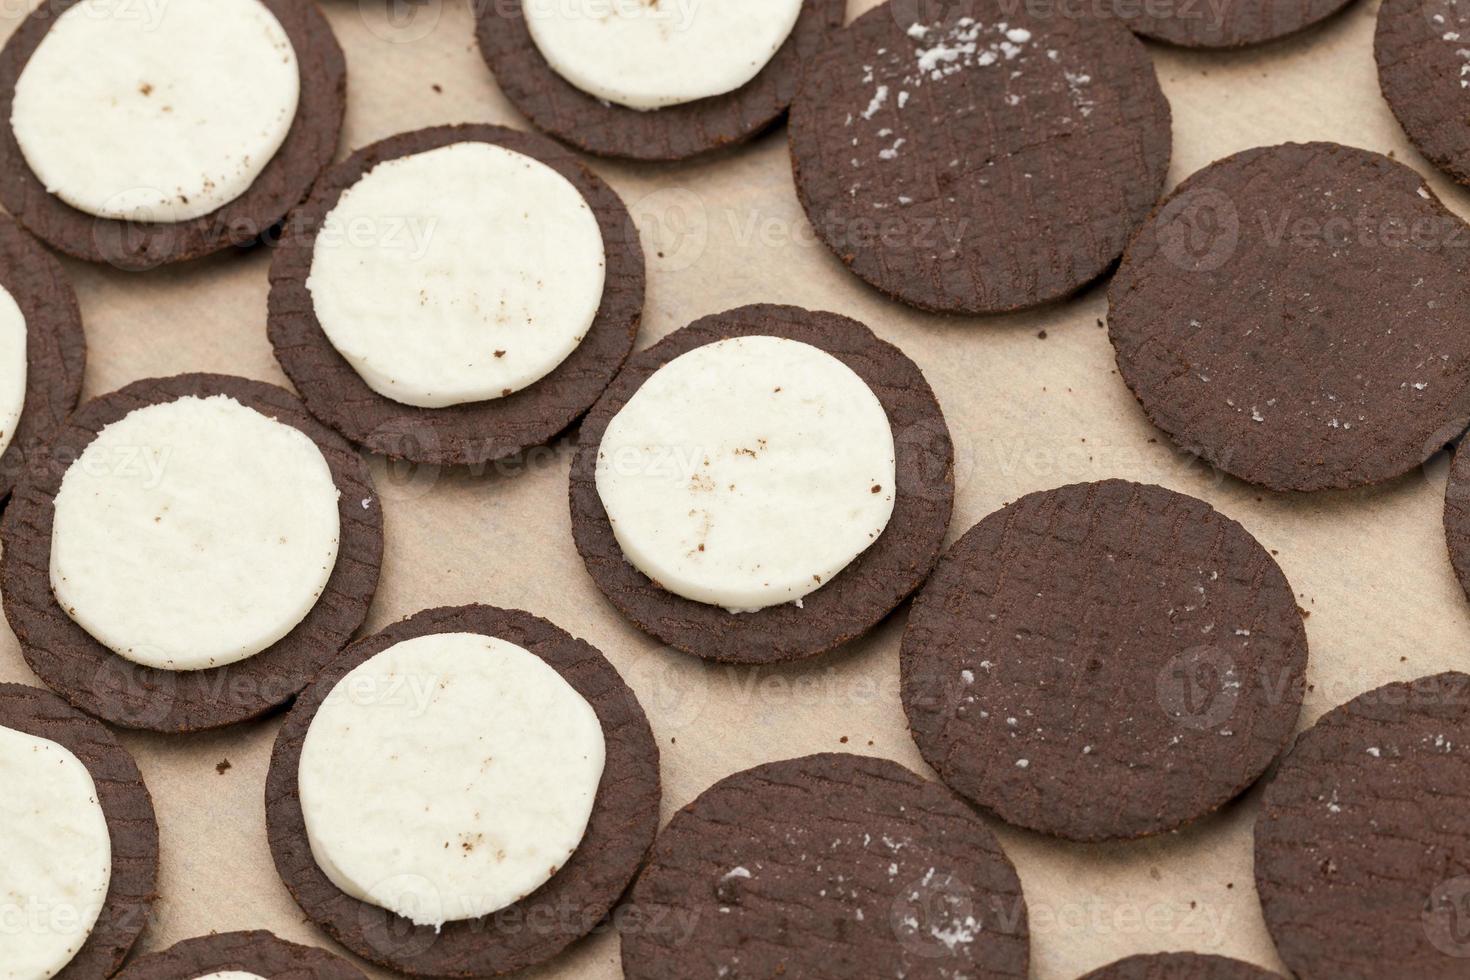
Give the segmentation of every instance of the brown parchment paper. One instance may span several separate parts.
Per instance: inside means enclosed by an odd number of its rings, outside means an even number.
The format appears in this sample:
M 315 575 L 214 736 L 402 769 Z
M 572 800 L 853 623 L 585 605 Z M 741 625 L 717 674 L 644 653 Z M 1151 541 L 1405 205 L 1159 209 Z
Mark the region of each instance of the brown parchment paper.
M 852 315 L 904 349 L 925 371 L 945 410 L 959 454 L 954 537 L 999 506 L 1031 490 L 1114 476 L 1154 482 L 1209 500 L 1273 549 L 1309 615 L 1311 662 L 1303 722 L 1379 683 L 1470 665 L 1470 609 L 1450 570 L 1440 520 L 1446 464 L 1369 491 L 1296 498 L 1272 495 L 1215 475 L 1175 453 L 1151 427 L 1115 372 L 1101 287 L 1041 312 L 991 319 L 948 319 L 912 312 L 864 287 L 815 241 L 794 195 L 783 130 L 730 153 L 672 167 L 593 163 L 628 203 L 642 231 L 650 265 L 641 347 L 700 315 L 759 300 L 790 303 Z M 839 748 L 886 756 L 928 774 L 907 734 L 898 696 L 897 650 L 904 609 L 864 640 L 816 661 L 780 670 L 709 666 L 664 649 L 621 619 L 593 587 L 572 547 L 566 501 L 569 450 L 563 445 L 476 475 L 374 463 L 388 531 L 382 581 L 366 627 L 370 631 L 424 607 L 478 601 L 529 609 L 601 647 L 641 696 L 662 749 L 665 818 L 724 774 L 769 760 Z M 1259 791 L 1208 820 L 1162 838 L 1114 846 L 1070 846 L 991 822 L 1019 871 L 1030 910 L 1035 978 L 1065 980 L 1129 953 L 1178 949 L 1210 951 L 1281 969 L 1262 920 L 1252 882 L 1251 833 Z M 1236 150 L 1288 140 L 1333 140 L 1387 152 L 1420 170 L 1451 209 L 1470 217 L 1470 195 L 1429 169 L 1410 147 L 1379 94 L 1372 52 L 1372 0 L 1296 39 L 1239 53 L 1191 53 L 1149 44 L 1174 114 L 1174 158 L 1169 184 Z M 337 948 L 304 919 L 275 874 L 264 832 L 263 780 L 279 718 L 203 736 L 169 737 L 122 733 L 155 798 L 162 838 L 161 899 L 138 949 L 151 951 L 211 930 L 267 928 L 287 939 Z M 265 334 L 268 253 L 262 249 L 139 275 L 68 261 L 89 336 L 86 396 L 107 392 L 137 378 L 186 371 L 230 372 L 284 384 Z M 324 0 L 323 6 L 349 58 L 349 107 L 341 154 L 391 134 L 432 124 L 482 120 L 526 127 L 502 97 L 475 47 L 468 0 L 430 0 L 414 8 L 381 0 Z M 552 978 L 618 978 L 618 938 L 603 932 L 530 976 Z M 36 683 L 7 628 L 0 631 L 0 679 Z M 7 33 L 25 13 L 24 0 L 1 4 Z M 873 4 L 855 0 L 850 16 Z

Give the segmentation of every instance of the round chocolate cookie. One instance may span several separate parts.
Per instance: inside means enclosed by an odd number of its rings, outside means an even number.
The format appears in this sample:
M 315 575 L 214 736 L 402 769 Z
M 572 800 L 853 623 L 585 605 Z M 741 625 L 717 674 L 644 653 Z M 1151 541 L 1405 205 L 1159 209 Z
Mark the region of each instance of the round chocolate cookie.
M 1109 330 L 1120 373 L 1152 421 L 1183 449 L 1236 477 L 1270 489 L 1303 491 L 1364 486 L 1400 476 L 1432 457 L 1464 430 L 1470 416 L 1470 335 L 1462 327 L 1470 311 L 1470 227 L 1436 200 L 1417 173 L 1379 154 L 1324 142 L 1257 148 L 1221 160 L 1183 181 L 1133 241 L 1109 290 Z
M 158 829 L 150 795 L 131 756 L 102 724 L 80 713 L 51 693 L 24 685 L 5 683 L 0 684 L 0 725 L 62 745 L 86 767 L 97 789 L 97 798 L 108 827 L 112 856 L 112 869 L 106 900 L 86 941 L 70 962 L 55 976 L 55 980 L 93 980 L 114 974 L 147 924 L 154 899 L 159 859 Z
M 628 980 L 682 980 L 689 977 L 904 977 L 914 980 L 966 977 L 984 980 L 1027 977 L 1029 956 L 1026 906 L 1016 873 L 989 829 L 952 793 L 888 760 L 844 754 L 820 754 L 763 765 L 723 778 L 678 812 L 662 833 L 620 916 L 623 971 Z
M 1290 586 L 1274 561 L 1246 530 L 1199 500 L 1158 487 L 1113 480 L 1032 493 L 982 520 L 948 551 L 913 604 L 901 649 L 902 699 L 917 747 L 948 785 L 1010 823 L 1075 841 L 1133 838 L 1168 831 L 1217 809 L 1253 783 L 1286 745 L 1298 717 L 1307 655 L 1307 638 Z
M 1267 787 L 1255 828 L 1255 873 L 1266 924 L 1284 963 L 1297 978 L 1420 978 L 1434 980 L 1465 977 L 1470 948 L 1463 922 L 1470 889 L 1470 675 L 1450 672 L 1376 688 L 1327 713 L 1296 742 Z
M 366 465 L 346 441 L 317 422 L 294 396 L 278 386 L 227 375 L 185 374 L 138 381 L 84 404 L 57 436 L 47 454 L 33 461 L 0 522 L 0 588 L 5 614 L 28 664 L 45 683 L 81 709 L 121 727 L 180 733 L 221 727 L 256 717 L 288 702 L 344 646 L 364 620 L 377 585 L 383 545 L 382 512 Z M 159 669 L 124 659 L 98 641 L 60 608 L 51 585 L 50 570 L 55 498 L 67 470 L 102 428 L 145 406 L 171 402 L 184 396 L 225 395 L 308 436 L 321 452 L 339 492 L 340 535 L 337 559 L 323 592 L 303 619 L 279 641 L 247 659 L 210 669 L 180 671 Z
M 533 42 L 522 8 L 523 0 L 475 5 L 479 46 L 505 97 L 539 129 L 583 151 L 599 155 L 649 161 L 680 160 L 752 138 L 780 119 L 792 102 L 805 69 L 830 34 L 842 24 L 846 8 L 842 0 L 806 0 L 790 36 L 760 72 L 745 85 L 729 93 L 647 111 L 611 103 L 581 90 L 555 72 Z
M 1066 297 L 1095 279 L 1112 265 L 1163 189 L 1171 152 L 1170 110 L 1143 45 L 1111 17 L 1041 17 L 1001 0 L 957 0 L 941 7 L 891 0 L 843 29 L 815 60 L 790 114 L 790 144 L 798 195 L 818 236 L 856 274 L 885 293 L 924 310 L 982 315 L 1019 309 Z
M 1461 183 L 1470 183 L 1470 118 L 1460 107 L 1467 96 L 1465 83 L 1470 77 L 1470 45 L 1460 37 L 1470 40 L 1470 6 L 1462 8 L 1453 0 L 1385 0 L 1378 13 L 1374 47 L 1381 92 L 1412 143 L 1429 161 Z
M 1456 451 L 1447 485 L 1443 520 L 1450 557 L 1456 576 L 1465 592 L 1470 598 L 1470 451 L 1464 450 L 1463 445 Z
M 412 976 L 491 976 L 518 970 L 547 960 L 597 927 L 623 893 L 652 844 L 658 826 L 660 800 L 659 753 L 638 699 L 599 651 L 543 619 L 522 611 L 474 605 L 424 610 L 352 645 L 317 676 L 293 707 L 277 737 L 265 787 L 269 844 L 280 876 L 305 914 L 351 951 L 371 961 Z M 315 862 L 306 832 L 297 774 L 309 726 L 331 689 L 354 668 L 395 644 L 432 633 L 474 632 L 506 640 L 540 657 L 592 706 L 604 732 L 606 760 L 590 821 L 575 853 L 543 886 L 514 904 L 480 918 L 447 922 L 441 929 L 417 925 L 378 906 L 363 902 L 339 890 Z
M 1188 48 L 1207 49 L 1237 48 L 1279 39 L 1303 30 L 1324 20 L 1348 6 L 1354 0 L 1152 0 L 1144 5 L 1118 0 L 1113 5 L 1125 23 L 1137 33 L 1149 38 Z
M 861 323 L 836 314 L 761 303 L 701 318 L 633 356 L 583 422 L 569 480 L 573 538 L 590 575 L 612 604 L 635 625 L 677 649 L 708 659 L 738 663 L 774 663 L 799 659 L 827 651 L 870 630 L 919 586 L 937 560 L 952 512 L 954 450 L 940 406 L 916 364 Z M 787 603 L 738 614 L 664 590 L 624 558 L 596 485 L 597 456 L 603 435 L 615 415 L 654 372 L 682 354 L 728 337 L 771 336 L 804 342 L 836 357 L 868 385 L 889 417 L 896 451 L 897 494 L 889 523 L 879 538 L 826 584 L 803 597 L 801 604 Z
M 163 951 L 138 958 L 117 975 L 117 980 L 190 980 L 220 972 L 246 972 L 269 978 L 289 978 L 293 980 L 365 980 L 362 972 L 341 958 L 324 950 L 287 942 L 264 930 L 212 934 L 183 941 Z
M 1081 980 L 1284 980 L 1279 975 L 1248 963 L 1215 955 L 1180 952 L 1132 956 L 1087 973 Z
M 104 218 L 77 210 L 49 192 L 29 167 L 10 124 L 17 79 L 59 16 L 80 0 L 44 0 L 12 34 L 0 54 L 0 170 L 0 203 L 27 229 L 58 250 L 84 260 L 106 263 L 135 272 L 199 257 L 233 246 L 249 245 L 270 231 L 305 195 L 335 155 L 346 106 L 346 63 L 328 23 L 314 3 L 297 0 L 260 0 L 282 26 L 294 50 L 300 73 L 300 92 L 295 117 L 284 143 L 245 193 L 207 215 L 180 222 L 148 222 Z
M 306 203 L 294 213 L 272 262 L 269 301 L 269 336 L 279 362 L 314 415 L 355 443 L 388 457 L 441 465 L 473 465 L 499 460 L 551 440 L 581 416 L 597 399 L 632 350 L 642 313 L 645 279 L 643 253 L 637 230 L 618 195 L 572 154 L 546 138 L 497 126 L 481 124 L 437 127 L 398 135 L 362 149 L 323 176 Z M 551 373 L 525 388 L 498 399 L 438 408 L 426 408 L 400 403 L 374 391 L 331 343 L 318 320 L 306 281 L 311 272 L 316 238 L 323 221 L 345 191 L 379 163 L 462 142 L 483 142 L 501 146 L 544 163 L 572 183 L 587 201 L 602 232 L 606 259 L 603 301 L 585 338 Z
M 7 497 L 24 472 L 27 462 L 50 442 L 80 400 L 86 355 L 86 342 L 76 296 L 60 264 L 12 221 L 0 219 L 0 285 L 14 300 L 24 316 L 26 327 L 26 376 L 24 404 L 14 433 L 0 458 L 0 501 Z

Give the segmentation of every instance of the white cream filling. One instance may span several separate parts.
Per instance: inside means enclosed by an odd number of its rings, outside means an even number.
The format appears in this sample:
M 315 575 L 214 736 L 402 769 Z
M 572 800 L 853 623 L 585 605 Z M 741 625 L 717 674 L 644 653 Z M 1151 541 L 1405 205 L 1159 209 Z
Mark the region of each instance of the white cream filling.
M 248 972 L 231 970 L 231 971 L 216 972 L 198 977 L 196 980 L 268 980 L 256 974 Z
M 335 685 L 312 720 L 301 753 L 298 781 L 308 840 L 317 864 L 341 891 L 427 926 L 480 917 L 515 903 L 547 882 L 578 848 L 590 817 L 605 759 L 604 735 L 593 708 L 554 669 L 525 649 L 500 639 L 467 632 L 422 636 L 393 645 L 352 670 Z
M 11 125 L 27 164 L 48 191 L 76 209 L 95 216 L 151 222 L 181 221 L 210 213 L 244 193 L 282 146 L 293 122 L 301 89 L 296 55 L 282 25 L 260 0 L 173 0 L 147 4 L 102 0 L 82 0 L 59 16 L 21 72 L 16 83 Z
M 62 745 L 0 725 L 0 893 L 0 976 L 8 980 L 48 980 L 64 968 L 84 945 L 103 909 L 110 881 L 112 860 L 109 832 L 92 777 L 82 762 Z
M 895 496 L 895 446 L 888 416 L 869 386 L 840 360 L 813 346 L 784 338 L 753 336 L 720 341 L 689 351 L 658 369 L 612 419 L 601 440 L 596 469 L 596 485 L 621 549 L 632 564 L 669 592 L 738 612 L 795 601 L 821 587 L 878 539 L 891 517 Z
M 14 437 L 24 405 L 28 369 L 27 346 L 27 327 L 24 315 L 10 293 L 0 286 L 0 454 L 6 450 Z
M 66 472 L 55 501 L 50 570 L 51 585 L 61 607 L 94 638 L 129 661 L 163 669 L 196 670 L 237 662 L 264 650 L 292 630 L 317 602 L 335 565 L 339 540 L 338 491 L 323 455 L 311 438 L 224 395 L 186 398 L 140 408 L 104 428 Z
M 728 93 L 745 85 L 764 68 L 795 28 L 803 0 L 524 0 L 523 8 L 533 42 L 554 71 L 580 90 L 606 101 L 641 110 L 650 110 Z
M 435 408 L 498 398 L 536 382 L 563 362 L 586 336 L 601 303 L 605 273 L 604 245 L 595 214 L 576 187 L 547 165 L 501 146 L 480 142 L 464 142 L 380 163 L 344 192 L 317 233 L 307 285 L 317 317 L 329 340 L 373 390 L 400 403 Z

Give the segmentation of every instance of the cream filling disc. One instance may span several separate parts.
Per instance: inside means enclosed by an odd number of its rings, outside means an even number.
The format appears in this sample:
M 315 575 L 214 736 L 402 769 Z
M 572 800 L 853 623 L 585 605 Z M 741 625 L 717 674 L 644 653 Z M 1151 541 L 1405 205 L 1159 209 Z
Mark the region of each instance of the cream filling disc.
M 97 640 L 126 659 L 159 669 L 196 670 L 236 662 L 258 653 L 282 638 L 307 615 L 324 589 L 337 559 L 339 536 L 338 492 L 322 452 L 307 435 L 223 395 L 146 406 L 105 427 L 67 470 L 55 500 L 50 572 L 51 585 L 61 607 Z
M 888 417 L 873 391 L 850 368 L 826 352 L 797 341 L 762 335 L 718 341 L 685 353 L 659 368 L 615 415 L 601 439 L 595 481 L 618 543 L 630 562 L 669 592 L 738 612 L 798 600 L 830 580 L 877 539 L 891 518 L 895 496 L 895 446 Z
M 6 450 L 14 437 L 24 405 L 28 368 L 27 343 L 27 328 L 24 315 L 9 292 L 0 286 L 0 454 Z
M 467 632 L 422 636 L 395 644 L 353 669 L 334 686 L 310 724 L 300 756 L 299 791 L 308 840 L 317 864 L 341 891 L 426 926 L 480 917 L 511 905 L 546 883 L 577 849 L 589 821 L 605 761 L 604 737 L 594 709 L 550 666 L 530 652 L 504 640 Z

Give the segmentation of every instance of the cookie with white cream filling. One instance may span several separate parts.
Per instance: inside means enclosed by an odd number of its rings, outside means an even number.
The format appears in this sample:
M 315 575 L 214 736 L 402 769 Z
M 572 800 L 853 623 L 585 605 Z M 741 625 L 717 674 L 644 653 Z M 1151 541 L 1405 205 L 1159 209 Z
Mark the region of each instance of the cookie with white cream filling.
M 645 160 L 679 160 L 750 139 L 780 119 L 789 107 L 808 63 L 832 31 L 841 26 L 846 6 L 839 0 L 660 0 L 656 3 L 589 0 L 514 0 L 477 7 L 479 45 L 504 94 L 539 129 L 584 151 L 600 155 Z
M 617 195 L 571 154 L 543 137 L 489 125 L 439 127 L 399 135 L 365 148 L 329 172 L 294 218 L 271 267 L 269 333 L 279 361 L 318 418 L 373 452 L 428 464 L 471 465 L 502 459 L 551 440 L 591 406 L 632 349 L 643 307 L 644 260 L 636 229 Z
M 5 964 L 16 976 L 84 980 L 110 975 L 118 968 L 146 924 L 155 892 L 158 861 L 158 830 L 149 793 L 133 760 L 104 726 L 79 712 L 48 691 L 17 684 L 0 684 L 0 764 L 6 788 L 0 810 L 6 813 L 7 836 L 0 848 L 0 895 L 9 909 L 23 913 L 35 928 L 19 929 L 6 939 Z
M 711 659 L 751 663 L 791 660 L 823 652 L 870 629 L 920 584 L 937 557 L 953 504 L 953 449 L 941 410 L 917 365 L 855 320 L 791 307 L 758 304 L 703 318 L 634 356 L 583 424 L 572 469 L 570 499 L 574 537 L 588 571 L 609 600 L 634 623 L 678 649 Z
M 376 586 L 382 546 L 381 511 L 365 465 L 349 445 L 311 418 L 294 396 L 274 386 L 229 376 L 196 374 L 140 381 L 84 405 L 56 440 L 51 453 L 30 468 L 0 527 L 5 549 L 0 569 L 6 613 L 28 662 L 41 678 L 80 707 L 119 725 L 162 731 L 189 731 L 217 727 L 256 716 L 287 701 L 343 646 L 361 623 Z M 295 468 L 304 476 L 293 484 L 283 476 Z
M 182 941 L 162 951 L 136 958 L 117 976 L 117 980 L 273 980 L 290 976 L 293 980 L 365 980 L 362 972 L 342 958 L 325 950 L 285 941 L 264 930 L 212 934 Z
M 530 613 L 466 605 L 419 613 L 347 648 L 299 698 L 277 738 L 266 787 L 268 833 L 278 872 L 306 915 L 356 954 L 398 971 L 423 975 L 493 975 L 544 962 L 595 927 L 626 888 L 652 841 L 659 815 L 658 751 L 639 702 L 599 651 Z M 427 803 L 430 813 L 406 827 L 397 857 L 344 835 L 340 805 L 375 782 L 387 821 Z M 370 773 L 346 776 L 327 772 L 314 757 L 356 730 L 361 741 L 349 750 Z M 544 797 L 546 773 L 534 771 L 533 754 L 575 774 L 563 789 Z M 380 716 L 406 751 L 361 732 L 361 719 Z M 448 795 L 430 791 L 442 779 L 460 779 L 464 790 Z M 473 801 L 495 788 L 507 794 L 494 810 Z M 443 756 L 443 769 L 421 765 L 422 750 Z M 594 769 L 595 797 L 578 833 Z M 604 752 L 600 767 L 595 764 L 593 720 Z M 524 711 L 550 709 L 537 723 L 525 724 Z M 496 711 L 468 711 L 475 700 L 496 705 Z M 491 664 L 514 665 L 510 673 L 478 670 Z M 400 867 L 392 863 L 421 852 L 421 859 Z M 549 863 L 537 871 L 532 852 Z M 526 874 L 501 875 L 506 866 Z M 388 910 L 391 903 L 415 918 Z M 351 892 L 370 891 L 368 901 Z
M 250 243 L 270 230 L 302 198 L 334 154 L 345 108 L 345 61 L 329 27 L 314 4 L 275 0 L 180 0 L 149 9 L 102 0 L 49 0 L 27 17 L 0 54 L 0 199 L 29 230 L 65 253 L 130 269 L 144 269 Z M 88 62 L 88 72 L 75 72 L 77 60 Z

